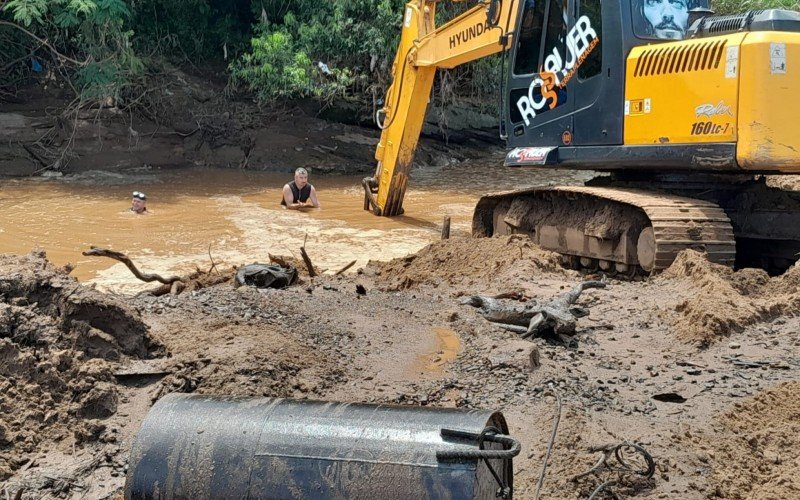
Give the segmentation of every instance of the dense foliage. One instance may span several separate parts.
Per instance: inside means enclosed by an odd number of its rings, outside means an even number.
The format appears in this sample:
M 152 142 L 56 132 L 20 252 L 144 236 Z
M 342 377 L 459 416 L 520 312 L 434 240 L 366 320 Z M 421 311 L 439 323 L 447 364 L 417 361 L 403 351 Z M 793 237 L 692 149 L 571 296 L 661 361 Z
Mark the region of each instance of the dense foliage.
M 82 98 L 116 97 L 139 78 L 140 82 L 153 61 L 166 60 L 198 70 L 227 68 L 233 87 L 250 91 L 261 101 L 309 96 L 325 100 L 355 96 L 374 103 L 380 101 L 391 78 L 390 69 L 399 35 L 404 0 L 0 0 L 0 95 L 32 80 L 60 82 Z M 457 95 L 481 96 L 494 95 L 499 76 L 499 57 L 481 60 L 453 71 L 441 72 L 434 97 L 441 102 L 449 102 Z M 798 0 L 719 0 L 713 3 L 720 14 L 767 7 L 798 8 Z M 478 1 L 442 2 L 437 4 L 439 21 L 451 18 Z

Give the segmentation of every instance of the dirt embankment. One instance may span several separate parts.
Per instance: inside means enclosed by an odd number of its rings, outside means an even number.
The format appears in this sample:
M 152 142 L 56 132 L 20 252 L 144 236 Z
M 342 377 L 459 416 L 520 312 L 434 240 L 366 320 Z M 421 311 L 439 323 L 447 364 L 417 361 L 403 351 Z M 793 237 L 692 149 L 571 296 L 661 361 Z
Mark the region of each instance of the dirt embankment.
M 23 257 L 0 255 L 0 416 L 0 480 L 4 480 L 29 461 L 27 454 L 49 448 L 62 441 L 77 442 L 99 440 L 114 443 L 118 429 L 103 422 L 117 411 L 118 393 L 113 373 L 114 362 L 127 358 L 144 358 L 156 347 L 148 337 L 148 329 L 137 312 L 121 299 L 103 294 L 80 284 L 68 275 L 68 269 L 57 268 L 48 263 L 43 253 L 32 253 Z
M 65 89 L 35 85 L 25 88 L 10 102 L 0 101 L 0 176 L 27 176 L 48 170 L 70 173 L 92 170 L 111 170 L 137 168 L 147 165 L 157 168 L 202 166 L 290 172 L 299 166 L 318 173 L 372 173 L 375 167 L 374 155 L 380 132 L 376 127 L 365 127 L 343 123 L 341 119 L 350 118 L 349 123 L 358 123 L 357 110 L 347 110 L 328 121 L 320 116 L 327 109 L 311 102 L 300 102 L 266 108 L 257 105 L 251 98 L 229 96 L 223 83 L 173 69 L 152 78 L 137 98 L 110 100 L 101 106 L 62 113 L 73 99 Z M 447 140 L 461 139 L 458 150 L 451 148 L 445 140 L 422 138 L 415 159 L 417 164 L 441 166 L 466 159 L 486 156 L 486 150 L 500 145 L 495 133 L 469 133 L 475 127 L 485 127 L 487 116 L 463 112 L 449 114 Z M 432 115 L 426 130 L 437 137 L 437 119 Z
M 783 275 L 771 279 L 764 270 L 748 269 L 736 271 L 724 266 L 711 263 L 700 253 L 688 249 L 680 254 L 670 268 L 665 271 L 663 278 L 677 280 L 685 286 L 684 292 L 688 297 L 674 308 L 678 314 L 674 327 L 677 337 L 685 341 L 707 344 L 730 335 L 758 322 L 767 321 L 781 315 L 797 315 L 800 311 L 800 266 L 796 265 Z
M 480 284 L 489 286 L 504 283 L 513 283 L 538 274 L 560 272 L 559 254 L 543 250 L 533 244 L 526 235 L 512 235 L 507 237 L 497 238 L 458 238 L 434 243 L 411 255 L 386 262 L 373 262 L 368 265 L 364 272 L 379 277 L 387 290 L 399 290 L 421 285 L 443 286 Z

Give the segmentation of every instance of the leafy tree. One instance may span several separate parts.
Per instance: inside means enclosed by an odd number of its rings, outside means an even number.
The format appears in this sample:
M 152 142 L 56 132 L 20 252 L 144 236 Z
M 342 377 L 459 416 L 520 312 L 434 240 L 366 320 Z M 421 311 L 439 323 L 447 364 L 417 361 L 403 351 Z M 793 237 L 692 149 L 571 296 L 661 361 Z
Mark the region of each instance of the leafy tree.
M 123 84 L 132 76 L 142 72 L 142 63 L 131 48 L 131 38 L 134 33 L 125 26 L 130 16 L 128 4 L 123 0 L 8 0 L 2 7 L 3 17 L 0 17 L 0 45 L 12 47 L 11 60 L 3 65 L 11 71 L 0 76 L 0 85 L 24 72 L 14 65 L 31 59 L 31 71 L 44 71 L 48 74 L 60 74 L 81 96 L 101 98 L 116 95 Z M 8 15 L 13 21 L 5 20 Z

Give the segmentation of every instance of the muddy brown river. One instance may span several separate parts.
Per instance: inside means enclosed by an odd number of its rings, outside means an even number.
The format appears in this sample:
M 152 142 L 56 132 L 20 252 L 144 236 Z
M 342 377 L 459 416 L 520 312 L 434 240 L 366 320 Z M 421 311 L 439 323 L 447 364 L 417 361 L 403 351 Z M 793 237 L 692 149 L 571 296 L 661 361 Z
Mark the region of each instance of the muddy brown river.
M 279 204 L 282 185 L 291 178 L 291 174 L 215 169 L 154 170 L 146 168 L 122 172 L 91 171 L 62 177 L 0 180 L 0 253 L 26 253 L 35 248 L 42 248 L 54 264 L 75 264 L 73 275 L 82 281 L 96 283 L 99 288 L 120 292 L 133 292 L 152 286 L 137 281 L 125 266 L 108 259 L 81 256 L 81 252 L 93 245 L 126 252 L 142 271 L 167 275 L 210 266 L 209 251 L 217 264 L 239 265 L 255 262 L 268 262 L 268 254 L 299 256 L 299 248 L 307 237 L 306 248 L 316 266 L 334 272 L 355 259 L 360 267 L 370 260 L 387 260 L 414 252 L 439 237 L 443 216 L 450 215 L 453 235 L 468 235 L 473 208 L 481 193 L 546 184 L 579 183 L 591 176 L 586 173 L 505 169 L 500 160 L 415 170 L 404 204 L 406 215 L 394 218 L 376 217 L 363 210 L 363 194 L 359 176 L 311 176 L 323 208 L 302 213 L 285 210 Z M 129 211 L 131 192 L 138 189 L 147 193 L 150 215 L 138 216 Z

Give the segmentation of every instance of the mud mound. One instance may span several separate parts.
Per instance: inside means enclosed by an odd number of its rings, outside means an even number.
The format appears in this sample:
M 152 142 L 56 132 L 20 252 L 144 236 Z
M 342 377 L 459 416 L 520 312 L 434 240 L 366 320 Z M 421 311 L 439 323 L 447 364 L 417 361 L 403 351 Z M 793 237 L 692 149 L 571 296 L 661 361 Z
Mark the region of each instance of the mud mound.
M 116 413 L 117 395 L 111 361 L 127 356 L 146 356 L 149 347 L 146 327 L 136 312 L 117 298 L 108 296 L 79 284 L 75 279 L 68 276 L 68 269 L 57 268 L 48 262 L 43 252 L 24 256 L 0 255 L 0 416 L 0 480 L 6 479 L 17 468 L 26 463 L 25 454 L 37 450 L 46 441 L 57 442 L 73 436 L 77 441 L 97 439 L 114 440 L 113 432 L 105 428 L 101 420 Z
M 504 282 L 510 279 L 524 279 L 543 272 L 554 272 L 560 270 L 558 254 L 544 250 L 533 244 L 527 236 L 513 235 L 508 237 L 488 238 L 459 238 L 440 241 L 427 246 L 415 254 L 385 262 L 370 263 L 366 268 L 381 276 L 388 290 L 396 290 L 410 288 L 422 284 L 431 284 L 437 286 L 441 284 L 488 284 Z
M 719 418 L 724 438 L 711 444 L 715 450 L 713 457 L 714 470 L 712 480 L 717 486 L 717 496 L 734 499 L 745 499 L 799 498 L 800 494 L 800 407 L 800 382 L 788 382 L 766 391 L 743 403 L 736 403 L 734 409 Z
M 677 306 L 678 317 L 674 324 L 678 337 L 689 342 L 698 342 L 705 345 L 755 323 L 769 320 L 781 314 L 800 314 L 800 294 L 797 287 L 800 282 L 800 268 L 795 266 L 782 276 L 771 279 L 763 270 L 745 269 L 735 272 L 730 268 L 709 262 L 703 254 L 692 250 L 687 250 L 680 253 L 673 264 L 663 273 L 664 277 L 682 281 L 683 288 L 689 297 Z

